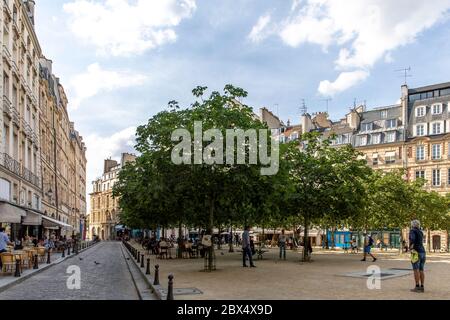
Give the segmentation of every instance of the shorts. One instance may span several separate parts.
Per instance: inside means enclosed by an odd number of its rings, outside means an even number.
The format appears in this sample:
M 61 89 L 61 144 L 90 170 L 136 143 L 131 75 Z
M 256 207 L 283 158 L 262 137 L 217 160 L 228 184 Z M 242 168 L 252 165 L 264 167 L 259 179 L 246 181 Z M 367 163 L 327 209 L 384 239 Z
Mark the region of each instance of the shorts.
M 418 253 L 419 257 L 419 259 L 416 263 L 412 263 L 413 270 L 415 270 L 424 271 L 424 267 L 426 262 L 426 254 L 425 252 L 423 253 Z
M 371 246 L 368 246 L 364 247 L 364 253 L 369 254 L 371 253 Z

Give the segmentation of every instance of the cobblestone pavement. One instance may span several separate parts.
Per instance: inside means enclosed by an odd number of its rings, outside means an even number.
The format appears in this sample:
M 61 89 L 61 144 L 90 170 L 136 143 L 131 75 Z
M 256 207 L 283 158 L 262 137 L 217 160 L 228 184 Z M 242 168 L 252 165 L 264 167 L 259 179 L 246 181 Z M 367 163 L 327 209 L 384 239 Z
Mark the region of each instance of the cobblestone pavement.
M 117 242 L 105 242 L 97 245 L 90 249 L 32 277 L 8 289 L 4 292 L 0 293 L 0 300 L 140 300 L 121 249 L 121 243 Z M 71 266 L 78 266 L 81 271 L 81 290 L 71 290 L 67 288 L 67 280 L 72 275 L 67 273 L 67 269 Z

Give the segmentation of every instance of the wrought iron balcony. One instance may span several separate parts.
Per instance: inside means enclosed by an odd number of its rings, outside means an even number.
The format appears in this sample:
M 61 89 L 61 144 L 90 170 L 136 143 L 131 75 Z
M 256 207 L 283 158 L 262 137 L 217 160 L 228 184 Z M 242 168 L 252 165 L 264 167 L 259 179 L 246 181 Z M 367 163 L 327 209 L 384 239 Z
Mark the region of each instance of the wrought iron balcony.
M 17 175 L 17 176 L 21 176 L 21 167 L 20 163 L 7 154 L 5 153 L 0 153 L 0 165 L 9 171 Z
M 11 103 L 9 99 L 5 94 L 3 97 L 3 112 L 7 114 L 7 115 L 11 117 L 11 111 L 12 113 L 11 107 Z

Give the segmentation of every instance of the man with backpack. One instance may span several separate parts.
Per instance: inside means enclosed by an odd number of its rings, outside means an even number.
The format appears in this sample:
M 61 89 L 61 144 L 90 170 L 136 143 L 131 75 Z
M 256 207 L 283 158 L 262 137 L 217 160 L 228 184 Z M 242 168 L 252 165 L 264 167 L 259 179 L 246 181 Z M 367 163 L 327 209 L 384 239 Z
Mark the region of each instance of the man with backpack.
M 367 254 L 368 255 L 369 255 L 373 258 L 373 262 L 374 262 L 378 259 L 371 253 L 371 248 L 373 247 L 374 243 L 374 241 L 371 235 L 369 234 L 368 233 L 365 237 L 364 250 L 364 258 L 360 261 L 366 261 Z

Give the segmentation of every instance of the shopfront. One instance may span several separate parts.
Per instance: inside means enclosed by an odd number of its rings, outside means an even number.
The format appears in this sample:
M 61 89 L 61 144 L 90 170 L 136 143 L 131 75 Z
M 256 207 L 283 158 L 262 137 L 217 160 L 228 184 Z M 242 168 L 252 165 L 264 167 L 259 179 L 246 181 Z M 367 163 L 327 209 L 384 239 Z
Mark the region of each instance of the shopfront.
M 6 233 L 10 236 L 11 241 L 21 238 L 20 237 L 22 218 L 26 216 L 26 211 L 21 208 L 5 202 L 0 202 L 0 223 L 1 227 L 5 228 Z

